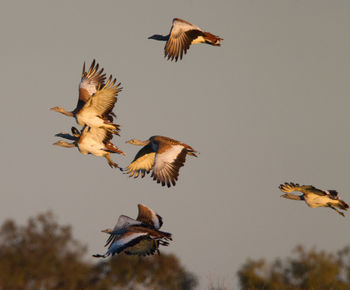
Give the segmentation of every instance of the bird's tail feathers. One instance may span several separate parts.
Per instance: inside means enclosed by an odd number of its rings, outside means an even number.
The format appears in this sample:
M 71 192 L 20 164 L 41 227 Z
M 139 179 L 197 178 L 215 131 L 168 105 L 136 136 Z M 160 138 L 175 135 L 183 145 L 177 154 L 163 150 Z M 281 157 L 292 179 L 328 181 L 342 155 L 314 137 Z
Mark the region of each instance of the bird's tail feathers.
M 349 205 L 345 202 L 343 200 L 339 200 L 339 202 L 337 206 L 341 209 L 343 210 L 347 210 L 349 207 Z
M 204 32 L 204 37 L 207 43 L 215 46 L 220 46 L 220 44 L 223 39 L 208 32 Z

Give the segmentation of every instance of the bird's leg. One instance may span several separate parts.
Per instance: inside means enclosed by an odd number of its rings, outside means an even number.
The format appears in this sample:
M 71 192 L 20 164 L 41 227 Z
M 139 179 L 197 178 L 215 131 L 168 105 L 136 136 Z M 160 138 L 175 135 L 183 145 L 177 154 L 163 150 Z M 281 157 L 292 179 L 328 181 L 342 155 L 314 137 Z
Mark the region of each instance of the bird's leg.
M 345 217 L 344 213 L 341 212 L 334 207 L 332 205 L 328 204 L 329 207 L 334 210 L 338 213 L 344 217 Z
M 103 156 L 107 159 L 107 161 L 108 163 L 111 168 L 120 168 L 116 163 L 111 160 L 113 159 L 111 159 L 109 154 L 107 154 Z

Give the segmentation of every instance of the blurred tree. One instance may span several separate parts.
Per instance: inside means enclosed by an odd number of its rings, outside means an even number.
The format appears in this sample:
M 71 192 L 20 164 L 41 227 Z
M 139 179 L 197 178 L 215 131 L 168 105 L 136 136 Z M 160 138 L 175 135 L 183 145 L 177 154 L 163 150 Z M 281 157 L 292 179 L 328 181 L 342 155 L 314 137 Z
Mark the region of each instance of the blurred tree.
M 97 264 L 94 272 L 97 277 L 96 281 L 100 280 L 101 281 L 95 284 L 102 288 L 108 285 L 118 286 L 122 289 L 152 289 L 157 290 L 166 289 L 170 290 L 183 289 L 183 290 L 192 289 L 197 285 L 197 280 L 194 275 L 184 270 L 179 263 L 178 259 L 173 255 L 164 255 L 147 257 L 129 256 L 123 254 L 115 256 L 111 259 Z
M 0 229 L 0 290 L 15 289 L 136 289 L 193 289 L 197 283 L 196 277 L 184 269 L 174 255 L 165 255 L 149 257 L 135 257 L 122 254 L 106 260 L 93 264 L 83 260 L 87 248 L 72 237 L 71 227 L 58 225 L 52 214 L 48 212 L 29 219 L 25 226 L 19 226 L 12 220 L 5 221 Z
M 263 259 L 255 261 L 249 259 L 241 268 L 238 273 L 241 289 L 334 289 L 350 289 L 350 255 L 349 246 L 335 253 L 329 253 L 322 251 L 316 251 L 314 248 L 307 252 L 301 245 L 295 248 L 296 258 L 288 258 L 283 263 L 280 259 L 276 259 L 272 264 L 269 264 Z

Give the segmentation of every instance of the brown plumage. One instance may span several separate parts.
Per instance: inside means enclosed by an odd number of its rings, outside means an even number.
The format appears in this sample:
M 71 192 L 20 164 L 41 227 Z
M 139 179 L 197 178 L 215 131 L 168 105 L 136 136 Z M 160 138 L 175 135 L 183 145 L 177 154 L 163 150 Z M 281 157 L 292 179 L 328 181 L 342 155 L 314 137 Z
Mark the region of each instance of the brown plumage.
M 312 208 L 321 207 L 328 207 L 334 210 L 341 215 L 344 216 L 344 214 L 336 209 L 336 207 L 343 210 L 347 210 L 350 206 L 348 204 L 339 198 L 337 191 L 333 190 L 321 190 L 310 185 L 304 185 L 300 186 L 299 184 L 291 183 L 284 183 L 279 186 L 279 189 L 286 193 L 280 196 L 287 199 L 300 200 L 304 200 L 308 206 Z M 301 192 L 301 195 L 290 194 L 293 192 Z
M 223 39 L 208 32 L 203 31 L 203 30 L 187 21 L 178 18 L 174 18 L 171 29 L 169 34 L 165 36 L 159 35 L 154 35 L 148 38 L 163 41 L 167 41 L 164 50 L 165 56 L 169 61 L 169 59 L 177 61 L 179 59 L 181 60 L 183 56 L 187 51 L 191 44 L 206 43 L 215 46 L 220 46 L 221 42 Z
M 142 141 L 135 139 L 130 140 L 125 143 L 141 146 L 144 146 L 136 155 L 134 159 L 126 169 L 124 169 L 129 176 L 139 177 L 140 173 L 142 178 L 152 170 L 152 174 L 151 177 L 163 186 L 167 185 L 169 188 L 171 185 L 175 186 L 179 173 L 180 168 L 184 165 L 187 155 L 196 156 L 197 151 L 188 145 L 171 138 L 162 136 L 154 136 L 145 141 Z
M 91 154 L 95 156 L 103 156 L 107 161 L 110 167 L 114 168 L 120 167 L 114 162 L 113 162 L 110 156 L 110 153 L 116 153 L 125 155 L 126 154 L 122 151 L 111 142 L 113 136 L 110 132 L 103 128 L 98 128 L 85 126 L 81 132 L 81 133 L 74 127 L 72 127 L 72 135 L 65 133 L 59 133 L 54 136 L 65 138 L 74 141 L 70 143 L 62 140 L 61 140 L 54 143 L 53 145 L 70 148 L 77 147 L 82 155 Z

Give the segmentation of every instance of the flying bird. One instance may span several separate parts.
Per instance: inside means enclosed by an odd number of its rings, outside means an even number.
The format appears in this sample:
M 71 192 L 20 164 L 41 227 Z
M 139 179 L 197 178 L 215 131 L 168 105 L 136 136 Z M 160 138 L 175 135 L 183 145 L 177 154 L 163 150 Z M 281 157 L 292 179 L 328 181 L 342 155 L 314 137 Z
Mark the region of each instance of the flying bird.
M 64 132 L 56 134 L 55 136 L 74 141 L 72 142 L 67 142 L 63 140 L 60 140 L 52 144 L 54 145 L 69 148 L 77 147 L 80 152 L 85 155 L 87 154 L 91 154 L 95 156 L 103 156 L 107 161 L 110 167 L 118 168 L 119 166 L 111 160 L 110 153 L 116 153 L 125 155 L 125 153 L 116 147 L 111 141 L 113 137 L 112 133 L 103 128 L 89 127 L 85 126 L 81 132 L 73 126 L 72 129 L 72 135 Z
M 162 218 L 151 209 L 142 204 L 138 204 L 139 213 L 136 220 L 124 215 L 119 216 L 117 223 L 113 229 L 101 230 L 104 232 L 110 234 L 105 246 L 110 246 L 104 255 L 98 254 L 92 255 L 95 257 L 100 257 L 104 258 L 110 255 L 118 254 L 124 252 L 125 254 L 142 256 L 149 255 L 153 255 L 156 251 L 159 256 L 159 245 L 168 246 L 169 244 L 168 240 L 172 240 L 170 233 L 159 231 L 159 229 L 162 225 Z
M 165 36 L 156 34 L 147 39 L 153 39 L 161 41 L 167 41 L 164 50 L 165 56 L 169 61 L 169 59 L 177 61 L 179 58 L 182 59 L 183 53 L 185 55 L 191 44 L 206 43 L 215 46 L 220 46 L 220 44 L 223 39 L 208 32 L 204 31 L 198 27 L 184 20 L 178 18 L 174 18 L 171 29 L 169 34 Z
M 334 210 L 341 215 L 344 216 L 344 213 L 335 208 L 343 210 L 347 210 L 349 207 L 349 205 L 338 197 L 338 192 L 334 190 L 321 190 L 310 185 L 304 185 L 300 186 L 299 184 L 290 183 L 286 183 L 279 186 L 280 190 L 286 193 L 286 194 L 281 195 L 281 197 L 296 200 L 304 200 L 308 206 L 312 208 L 321 207 L 328 207 Z M 301 192 L 301 195 L 290 194 L 293 192 Z
M 72 111 L 67 111 L 61 107 L 54 107 L 50 109 L 68 116 L 74 117 L 79 125 L 83 127 L 87 125 L 91 127 L 102 127 L 118 135 L 119 130 L 119 126 L 113 123 L 113 118 L 115 115 L 112 111 L 117 100 L 116 96 L 121 90 L 120 83 L 116 84 L 116 79 L 113 80 L 111 75 L 105 84 L 106 76 L 103 72 L 103 68 L 98 70 L 99 66 L 94 59 L 87 73 L 85 70 L 85 64 L 84 62 L 81 81 L 79 85 L 79 99 L 76 108 Z
M 144 142 L 137 139 L 132 139 L 126 142 L 127 143 L 139 146 L 144 146 L 136 155 L 134 159 L 124 171 L 131 177 L 137 178 L 140 174 L 142 178 L 152 170 L 152 174 L 151 177 L 163 186 L 167 185 L 169 188 L 171 185 L 175 186 L 179 173 L 180 168 L 184 165 L 187 155 L 189 155 L 197 157 L 196 153 L 199 153 L 188 145 L 168 137 L 160 136 L 153 136 Z

